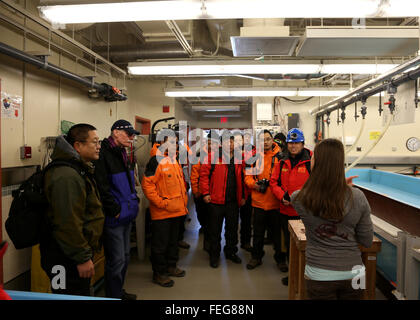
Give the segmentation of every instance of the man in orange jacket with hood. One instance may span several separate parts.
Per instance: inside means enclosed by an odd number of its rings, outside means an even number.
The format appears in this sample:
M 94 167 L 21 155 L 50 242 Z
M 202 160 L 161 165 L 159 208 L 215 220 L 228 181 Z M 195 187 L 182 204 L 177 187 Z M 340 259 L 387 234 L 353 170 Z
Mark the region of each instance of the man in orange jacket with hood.
M 262 258 L 264 255 L 264 237 L 266 229 L 271 229 L 273 238 L 275 255 L 274 258 L 279 267 L 284 267 L 285 263 L 285 254 L 281 252 L 281 232 L 279 214 L 278 210 L 279 206 L 279 201 L 273 194 L 269 187 L 269 183 L 274 166 L 280 161 L 280 148 L 273 140 L 272 134 L 267 129 L 259 133 L 257 137 L 259 144 L 265 146 L 263 151 L 257 151 L 257 159 L 255 164 L 251 168 L 248 164 L 245 174 L 245 182 L 248 188 L 252 189 L 252 206 L 254 211 L 253 228 L 253 239 L 252 258 L 247 265 L 247 268 L 251 270 L 262 264 Z
M 183 172 L 181 167 L 177 160 L 176 152 L 178 140 L 175 134 L 164 139 L 168 146 L 168 151 L 163 155 L 157 155 L 151 158 L 148 162 L 142 182 L 142 187 L 145 195 L 148 199 L 150 203 L 150 210 L 152 222 L 151 258 L 153 273 L 153 281 L 158 284 L 165 287 L 170 287 L 174 285 L 174 281 L 168 276 L 181 277 L 185 276 L 185 271 L 178 268 L 177 264 L 179 256 L 178 242 L 179 224 L 183 223 L 185 216 L 188 212 L 187 207 L 188 197 Z

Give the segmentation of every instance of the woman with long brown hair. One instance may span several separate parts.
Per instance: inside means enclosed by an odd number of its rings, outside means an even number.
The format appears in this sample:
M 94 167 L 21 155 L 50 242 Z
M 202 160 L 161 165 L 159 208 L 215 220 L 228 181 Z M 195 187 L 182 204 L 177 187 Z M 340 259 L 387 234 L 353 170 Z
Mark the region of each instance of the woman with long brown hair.
M 305 226 L 307 241 L 305 275 L 307 291 L 306 291 L 308 299 L 360 299 L 362 291 L 352 284 L 352 279 L 364 273 L 359 244 L 369 248 L 373 240 L 373 227 L 370 215 L 370 206 L 362 191 L 356 188 L 350 187 L 345 177 L 344 166 L 344 147 L 340 140 L 333 139 L 325 139 L 316 145 L 311 161 L 311 175 L 301 190 L 294 193 L 291 198 L 293 206 L 300 216 Z

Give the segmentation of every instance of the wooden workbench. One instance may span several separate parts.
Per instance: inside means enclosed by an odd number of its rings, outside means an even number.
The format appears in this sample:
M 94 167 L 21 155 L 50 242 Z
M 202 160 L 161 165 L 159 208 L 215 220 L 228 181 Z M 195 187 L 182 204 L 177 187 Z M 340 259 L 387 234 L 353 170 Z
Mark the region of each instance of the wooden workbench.
M 288 225 L 290 233 L 290 246 L 289 269 L 289 300 L 305 300 L 305 283 L 304 279 L 305 261 L 306 239 L 305 228 L 302 220 L 289 220 Z M 381 248 L 381 242 L 378 238 L 374 237 L 373 243 L 371 247 L 367 248 L 360 246 L 362 257 L 362 261 L 366 268 L 366 288 L 363 294 L 363 299 L 368 300 L 375 300 L 376 264 L 376 256 Z

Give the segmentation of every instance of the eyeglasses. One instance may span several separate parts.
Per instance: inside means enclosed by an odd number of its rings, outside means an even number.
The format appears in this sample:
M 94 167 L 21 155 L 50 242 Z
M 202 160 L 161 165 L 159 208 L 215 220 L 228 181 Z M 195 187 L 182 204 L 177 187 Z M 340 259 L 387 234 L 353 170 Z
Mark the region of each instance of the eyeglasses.
M 92 141 L 80 141 L 78 142 L 84 143 L 88 143 L 92 144 L 96 146 L 100 146 L 102 142 L 102 140 L 96 140 Z

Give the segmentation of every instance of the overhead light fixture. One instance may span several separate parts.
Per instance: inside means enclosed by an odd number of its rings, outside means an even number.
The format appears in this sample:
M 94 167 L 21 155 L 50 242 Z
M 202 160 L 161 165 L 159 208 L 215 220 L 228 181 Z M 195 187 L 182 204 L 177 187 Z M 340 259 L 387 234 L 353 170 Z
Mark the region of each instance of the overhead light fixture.
M 322 73 L 333 74 L 381 74 L 387 72 L 392 69 L 398 66 L 398 64 L 325 64 L 322 68 Z
M 171 62 L 133 62 L 128 64 L 128 70 L 130 74 L 137 75 L 200 75 L 204 74 L 209 75 L 263 74 L 316 74 L 320 72 L 320 65 L 316 64 L 290 64 L 274 62 L 246 61 L 237 60 L 239 61 L 219 62 L 205 61 Z
M 59 24 L 103 22 L 174 20 L 209 19 L 272 18 L 331 18 L 402 17 L 413 17 L 420 16 L 420 6 L 418 1 L 410 0 L 388 0 L 385 4 L 380 0 L 356 0 L 348 1 L 326 0 L 295 0 L 291 2 L 283 0 L 241 0 L 239 4 L 237 0 L 191 0 L 118 2 L 111 3 L 74 4 L 64 5 L 47 5 L 39 7 L 42 16 L 53 23 Z
M 348 91 L 342 90 L 329 90 L 314 88 L 310 90 L 291 88 L 284 89 L 280 88 L 263 88 L 241 89 L 238 88 L 234 89 L 228 89 L 224 88 L 219 90 L 214 88 L 208 90 L 200 89 L 195 90 L 190 88 L 191 89 L 173 89 L 165 91 L 165 95 L 169 97 L 273 97 L 278 96 L 291 97 L 302 96 L 306 97 L 311 96 L 324 96 L 328 97 L 341 96 Z M 210 106 L 206 108 L 214 108 Z
M 151 76 L 164 75 L 233 75 L 256 74 L 381 74 L 399 65 L 396 64 L 369 64 L 365 63 L 343 64 L 331 63 L 327 64 L 305 63 L 289 63 L 274 61 L 263 61 L 265 62 L 250 60 L 239 60 L 235 61 L 185 61 L 163 62 L 132 62 L 128 64 L 128 70 L 130 74 L 135 75 Z
M 205 105 L 201 105 L 199 106 L 192 106 L 191 109 L 193 111 L 204 111 L 211 112 L 224 111 L 222 112 L 229 111 L 240 111 L 240 106 L 221 106 Z

